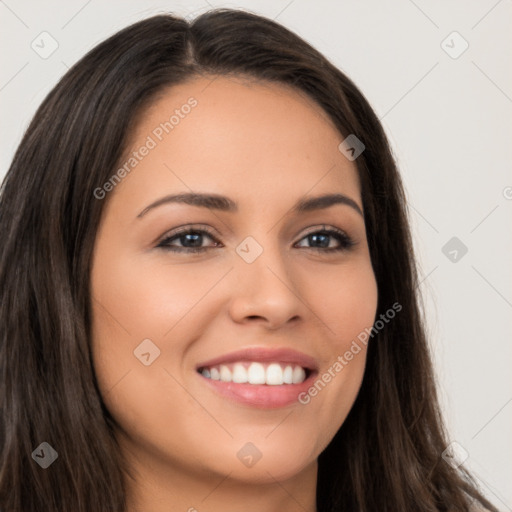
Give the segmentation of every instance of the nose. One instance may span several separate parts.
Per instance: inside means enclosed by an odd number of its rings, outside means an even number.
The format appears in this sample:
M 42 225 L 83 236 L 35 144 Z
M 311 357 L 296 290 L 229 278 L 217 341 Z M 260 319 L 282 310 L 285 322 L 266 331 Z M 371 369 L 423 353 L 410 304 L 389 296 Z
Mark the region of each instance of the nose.
M 241 258 L 237 258 L 235 265 L 234 279 L 237 284 L 233 292 L 229 310 L 232 320 L 237 323 L 257 322 L 269 329 L 277 329 L 289 323 L 298 321 L 304 314 L 306 306 L 299 293 L 297 280 L 290 265 L 288 265 L 284 256 L 278 251 L 265 250 L 253 263 L 248 263 Z

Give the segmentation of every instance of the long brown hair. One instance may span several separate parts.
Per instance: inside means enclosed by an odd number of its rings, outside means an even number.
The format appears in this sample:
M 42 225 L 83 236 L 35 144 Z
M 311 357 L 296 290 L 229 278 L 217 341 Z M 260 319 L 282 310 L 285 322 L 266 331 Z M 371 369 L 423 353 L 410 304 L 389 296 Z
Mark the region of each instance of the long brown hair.
M 126 508 L 123 472 L 126 467 L 113 433 L 113 420 L 104 406 L 96 383 L 90 348 L 90 261 L 98 225 L 105 202 L 97 199 L 93 192 L 110 178 L 125 150 L 130 131 L 143 111 L 163 90 L 198 75 L 240 75 L 291 85 L 317 102 L 332 120 L 343 138 L 354 133 L 366 146 L 357 161 L 370 254 L 379 290 L 377 317 L 398 300 L 404 309 L 370 341 L 363 384 L 350 414 L 319 459 L 317 494 L 318 511 L 406 512 L 467 511 L 472 500 L 496 511 L 481 495 L 463 465 L 455 470 L 440 457 L 447 444 L 440 414 L 417 290 L 418 282 L 402 184 L 383 130 L 369 103 L 350 80 L 304 40 L 273 21 L 241 11 L 222 9 L 208 12 L 190 23 L 171 15 L 154 16 L 123 29 L 90 51 L 64 76 L 40 106 L 19 147 L 2 186 L 0 209 L 0 326 L 0 506 L 6 511 L 68 510 L 75 512 L 120 512 Z M 30 456 L 43 440 L 58 451 L 58 462 L 43 471 Z

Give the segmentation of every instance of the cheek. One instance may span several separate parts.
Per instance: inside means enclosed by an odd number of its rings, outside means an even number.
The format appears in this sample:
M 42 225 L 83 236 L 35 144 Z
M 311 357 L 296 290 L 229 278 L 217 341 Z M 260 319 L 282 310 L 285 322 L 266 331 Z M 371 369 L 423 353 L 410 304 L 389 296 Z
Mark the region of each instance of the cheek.
M 339 350 L 343 350 L 345 346 L 349 346 L 351 341 L 366 328 L 372 326 L 376 315 L 378 296 L 377 285 L 371 264 L 362 261 L 360 264 L 341 267 L 336 271 L 328 270 L 324 273 L 316 273 L 309 287 L 311 291 L 310 299 L 312 304 L 316 304 L 316 312 L 325 325 L 331 347 L 335 347 Z
M 95 370 L 101 389 L 107 392 L 129 373 L 128 381 L 136 379 L 161 390 L 161 382 L 155 381 L 154 372 L 144 371 L 150 368 L 166 367 L 173 368 L 183 357 L 190 340 L 200 336 L 205 324 L 211 321 L 209 303 L 202 300 L 224 272 L 209 267 L 209 271 L 200 271 L 194 265 L 170 264 L 163 254 L 146 258 L 131 257 L 115 251 L 111 244 L 101 247 L 101 257 L 94 261 L 91 277 L 92 303 L 92 339 Z M 149 367 L 144 366 L 136 356 L 142 346 L 146 347 L 148 338 L 156 348 L 149 344 L 149 350 L 159 355 Z M 135 393 L 132 398 L 137 402 Z
M 332 272 L 327 276 L 316 274 L 317 293 L 311 296 L 312 303 L 316 303 L 318 315 L 326 326 L 326 344 L 324 353 L 327 357 L 323 361 L 319 374 L 305 395 L 300 397 L 300 401 L 316 420 L 321 429 L 318 450 L 323 449 L 343 423 L 355 400 L 361 384 L 365 370 L 367 347 L 363 340 L 367 339 L 367 333 L 374 324 L 377 307 L 378 295 L 377 285 L 370 262 L 338 268 L 339 272 Z
M 163 258 L 157 260 L 151 256 L 144 260 L 126 257 L 122 255 L 117 255 L 111 259 L 115 264 L 106 263 L 96 268 L 92 276 L 92 288 L 94 298 L 111 317 L 105 319 L 111 324 L 114 318 L 119 326 L 124 330 L 124 336 L 129 332 L 133 339 L 150 337 L 163 338 L 176 323 L 199 302 L 218 277 L 210 273 L 198 272 L 194 265 L 168 264 Z

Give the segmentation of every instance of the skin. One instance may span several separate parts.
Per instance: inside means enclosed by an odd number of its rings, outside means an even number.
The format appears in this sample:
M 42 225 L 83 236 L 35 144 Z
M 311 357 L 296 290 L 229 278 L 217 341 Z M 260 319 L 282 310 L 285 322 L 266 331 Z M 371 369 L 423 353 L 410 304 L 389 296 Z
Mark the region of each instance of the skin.
M 289 347 L 315 357 L 322 375 L 345 352 L 360 332 L 374 323 L 377 306 L 377 288 L 369 254 L 363 216 L 348 205 L 338 204 L 312 212 L 292 213 L 292 207 L 299 198 L 335 193 L 347 195 L 363 210 L 357 168 L 337 149 L 343 138 L 318 105 L 293 88 L 239 78 L 201 77 L 167 90 L 142 116 L 132 133 L 130 151 L 137 150 L 170 114 L 193 97 L 199 102 L 109 194 L 95 244 L 91 278 L 93 317 L 93 358 L 98 381 L 105 404 L 119 426 L 116 435 L 134 478 L 127 477 L 129 511 L 162 512 L 172 510 L 224 511 L 315 511 L 317 459 L 344 421 L 359 391 L 365 367 L 365 347 L 306 405 L 299 403 L 271 410 L 235 403 L 215 393 L 194 370 L 197 363 L 246 347 Z M 224 195 L 239 203 L 238 212 L 227 212 L 176 203 L 162 204 L 137 217 L 147 206 L 165 195 L 191 191 Z M 201 253 L 171 252 L 156 245 L 179 226 L 209 227 L 216 239 L 204 235 L 200 244 L 208 249 Z M 329 253 L 306 236 L 325 227 L 342 230 L 356 242 L 351 248 Z M 250 265 L 235 250 L 248 235 L 255 239 L 264 252 Z M 151 339 L 161 354 L 147 367 L 133 353 L 143 339 Z M 236 455 L 247 442 L 252 442 L 263 456 L 254 466 L 246 467 Z M 184 249 L 188 241 L 177 237 L 169 244 Z M 339 240 L 327 236 L 328 247 L 339 247 Z

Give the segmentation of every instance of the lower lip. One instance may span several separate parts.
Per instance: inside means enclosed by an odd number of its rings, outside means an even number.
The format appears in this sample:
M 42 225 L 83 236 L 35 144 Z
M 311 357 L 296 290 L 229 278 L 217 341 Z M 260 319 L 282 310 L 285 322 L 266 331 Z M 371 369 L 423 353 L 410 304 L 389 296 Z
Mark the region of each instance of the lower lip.
M 300 394 L 306 392 L 312 384 L 317 372 L 312 372 L 305 381 L 299 384 L 267 385 L 257 385 L 236 383 L 210 379 L 198 374 L 200 378 L 213 388 L 217 392 L 223 396 L 236 402 L 246 404 L 256 408 L 269 409 L 274 409 L 291 405 L 299 402 L 298 398 Z

